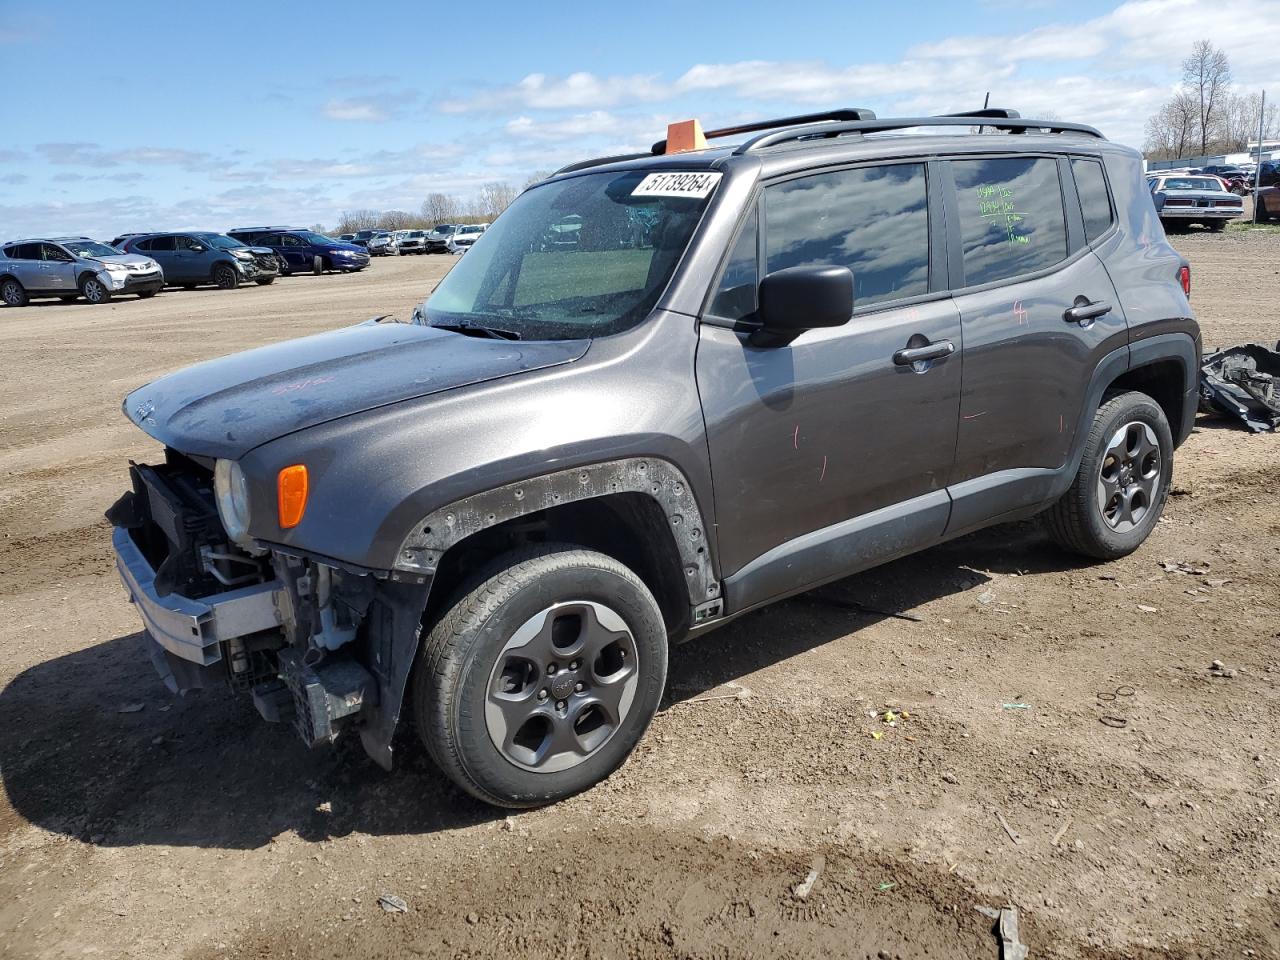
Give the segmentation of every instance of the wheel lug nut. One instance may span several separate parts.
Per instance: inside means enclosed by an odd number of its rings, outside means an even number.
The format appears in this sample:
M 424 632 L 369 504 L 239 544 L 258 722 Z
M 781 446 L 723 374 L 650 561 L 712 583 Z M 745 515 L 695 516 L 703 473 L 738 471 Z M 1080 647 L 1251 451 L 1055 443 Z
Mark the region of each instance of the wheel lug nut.
M 558 701 L 556 705 L 557 709 L 562 711 L 565 709 L 566 705 L 565 701 Z
M 548 675 L 553 675 L 557 672 L 557 668 L 555 664 L 550 664 L 547 668 Z
M 542 700 L 546 700 L 548 697 L 548 691 L 545 689 L 540 689 L 537 694 L 537 699 Z
M 575 670 L 579 669 L 580 665 L 580 661 L 575 660 L 570 664 L 569 669 L 571 670 Z
M 575 683 L 575 692 L 582 692 L 585 688 L 585 684 L 581 682 Z

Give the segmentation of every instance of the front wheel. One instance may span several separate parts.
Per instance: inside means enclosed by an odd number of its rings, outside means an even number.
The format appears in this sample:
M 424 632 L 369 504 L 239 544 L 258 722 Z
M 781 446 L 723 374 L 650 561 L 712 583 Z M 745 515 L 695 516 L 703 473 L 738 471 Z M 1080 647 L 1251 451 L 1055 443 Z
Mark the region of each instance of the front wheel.
M 1160 517 L 1168 495 L 1172 473 L 1173 439 L 1163 409 L 1150 397 L 1140 392 L 1127 392 L 1109 398 L 1098 410 L 1085 443 L 1083 458 L 1071 487 L 1044 515 L 1049 535 L 1063 548 L 1097 559 L 1112 560 L 1134 552 L 1146 539 Z
M 477 578 L 431 628 L 415 667 L 413 699 L 417 729 L 434 761 L 458 786 L 487 803 L 514 808 L 531 807 L 568 797 L 602 781 L 621 765 L 642 736 L 658 706 L 667 674 L 667 638 L 662 614 L 651 592 L 631 570 L 607 555 L 569 545 L 543 544 L 510 552 Z
M 219 289 L 234 289 L 238 287 L 240 280 L 238 271 L 233 266 L 224 263 L 217 266 L 214 273 L 214 282 Z
M 80 284 L 81 295 L 91 304 L 104 304 L 110 301 L 112 293 L 103 282 L 94 276 L 87 276 Z
M 314 275 L 321 275 L 324 271 L 324 261 L 322 257 L 317 255 L 313 257 L 312 267 Z
M 147 299 L 155 297 L 159 290 L 141 290 L 138 295 L 142 299 Z
M 274 275 L 269 277 L 257 278 L 255 282 L 260 286 L 264 286 L 272 284 L 275 279 Z

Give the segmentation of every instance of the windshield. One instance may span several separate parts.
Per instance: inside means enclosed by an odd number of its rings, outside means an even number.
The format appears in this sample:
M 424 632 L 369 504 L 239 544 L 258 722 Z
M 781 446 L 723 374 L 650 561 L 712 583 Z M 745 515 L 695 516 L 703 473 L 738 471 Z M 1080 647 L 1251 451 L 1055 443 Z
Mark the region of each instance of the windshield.
M 121 255 L 121 251 L 105 244 L 90 240 L 70 240 L 58 242 L 76 257 L 97 258 L 109 256 L 115 257 Z
M 639 190 L 645 172 L 591 174 L 536 186 L 523 193 L 486 231 L 480 233 L 467 255 L 447 274 L 425 306 L 426 321 L 433 326 L 472 326 L 502 331 L 523 339 L 572 339 L 613 334 L 640 322 L 653 307 L 665 287 L 700 218 L 719 174 L 702 174 L 711 184 L 693 195 L 666 195 L 675 191 Z M 562 230 L 566 220 L 580 225 L 572 234 Z
M 1203 190 L 1222 191 L 1222 186 L 1217 180 L 1204 177 L 1180 177 L 1176 178 L 1167 178 L 1164 182 L 1164 190 Z
M 197 238 L 206 242 L 211 246 L 222 249 L 238 249 L 244 247 L 244 243 L 223 235 L 213 234 L 196 234 Z

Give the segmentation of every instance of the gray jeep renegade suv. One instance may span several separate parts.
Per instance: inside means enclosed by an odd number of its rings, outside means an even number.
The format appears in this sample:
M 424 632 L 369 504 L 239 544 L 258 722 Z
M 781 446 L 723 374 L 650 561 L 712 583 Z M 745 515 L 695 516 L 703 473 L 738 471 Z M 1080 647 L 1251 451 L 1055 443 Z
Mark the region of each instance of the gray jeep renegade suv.
M 483 801 L 519 808 L 562 798 L 608 777 L 638 742 L 663 696 L 669 647 L 774 601 L 991 524 L 1043 514 L 1049 534 L 1069 550 L 1103 560 L 1135 551 L 1156 524 L 1168 494 L 1174 450 L 1192 430 L 1200 338 L 1188 301 L 1190 270 L 1165 240 L 1136 153 L 1079 124 L 1019 119 L 1012 111 L 884 120 L 865 110 L 846 110 L 710 132 L 741 143 L 671 153 L 663 140 L 650 153 L 574 164 L 522 193 L 406 323 L 386 318 L 201 364 L 137 389 L 123 411 L 166 449 L 162 462 L 131 467 L 132 487 L 109 511 L 119 570 L 144 622 L 154 665 L 174 691 L 222 683 L 251 694 L 264 718 L 290 722 L 309 745 L 351 730 L 388 769 L 403 710 L 443 773 Z

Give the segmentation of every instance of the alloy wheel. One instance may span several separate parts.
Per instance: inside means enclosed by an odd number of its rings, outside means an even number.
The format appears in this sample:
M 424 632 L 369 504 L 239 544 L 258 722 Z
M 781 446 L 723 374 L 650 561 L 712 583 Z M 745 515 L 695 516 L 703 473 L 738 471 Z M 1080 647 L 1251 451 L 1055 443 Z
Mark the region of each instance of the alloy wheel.
M 105 289 L 100 281 L 91 278 L 84 283 L 82 292 L 86 299 L 91 303 L 97 304 L 103 301 L 105 293 Z
M 20 306 L 22 303 L 22 290 L 15 281 L 6 281 L 0 289 L 0 293 L 5 303 L 11 306 Z
M 1161 451 L 1156 435 L 1148 424 L 1132 420 L 1118 429 L 1108 443 L 1101 460 L 1096 485 L 1097 504 L 1106 524 L 1115 531 L 1125 533 L 1139 525 L 1156 502 L 1162 475 Z
M 607 606 L 593 601 L 569 601 L 545 608 L 518 628 L 504 646 L 491 673 L 486 693 L 485 720 L 491 741 L 507 760 L 526 770 L 549 773 L 575 767 L 597 753 L 620 727 L 631 709 L 640 676 L 636 642 L 624 619 Z

